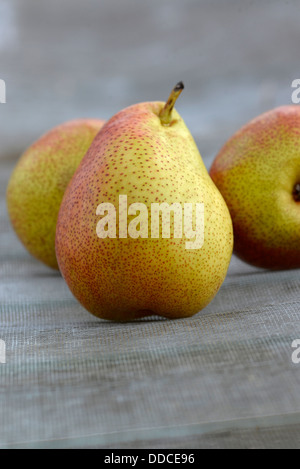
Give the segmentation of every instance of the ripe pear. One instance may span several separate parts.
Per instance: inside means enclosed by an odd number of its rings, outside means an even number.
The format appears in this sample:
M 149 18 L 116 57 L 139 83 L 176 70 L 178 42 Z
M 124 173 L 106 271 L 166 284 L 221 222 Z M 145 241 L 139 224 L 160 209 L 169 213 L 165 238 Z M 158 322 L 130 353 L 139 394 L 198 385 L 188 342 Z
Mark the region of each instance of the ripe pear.
M 206 306 L 216 295 L 225 277 L 231 257 L 233 245 L 232 222 L 225 202 L 209 176 L 191 134 L 173 106 L 184 86 L 180 82 L 172 92 L 167 102 L 148 102 L 136 104 L 121 111 L 109 120 L 98 134 L 75 174 L 64 196 L 58 219 L 56 239 L 56 252 L 61 272 L 74 295 L 88 311 L 100 318 L 111 320 L 126 321 L 151 315 L 157 315 L 169 318 L 181 318 L 193 315 Z M 156 204 L 180 205 L 187 204 L 194 209 L 193 218 L 195 224 L 196 204 L 204 204 L 203 245 L 199 248 L 187 248 L 187 235 L 180 235 L 169 217 L 169 221 L 173 228 L 170 236 L 162 234 L 169 222 L 161 217 L 158 233 L 151 224 L 159 211 Z M 106 219 L 106 234 L 99 238 L 99 226 Z M 175 221 L 175 209 L 171 213 Z M 201 227 L 195 233 L 200 236 Z
M 210 170 L 210 175 L 225 199 L 229 208 L 233 221 L 235 242 L 234 249 L 236 254 L 245 261 L 259 267 L 273 269 L 287 269 L 300 267 L 300 110 L 298 106 L 289 105 L 274 109 L 256 118 L 242 128 L 226 143 L 217 156 Z
M 55 239 L 56 225 L 59 209 L 65 190 L 80 162 L 84 156 L 96 135 L 104 124 L 104 120 L 94 119 L 78 119 L 59 125 L 43 136 L 31 146 L 22 156 L 12 174 L 7 188 L 7 206 L 12 225 L 20 240 L 31 254 L 50 267 L 58 269 L 55 251 Z

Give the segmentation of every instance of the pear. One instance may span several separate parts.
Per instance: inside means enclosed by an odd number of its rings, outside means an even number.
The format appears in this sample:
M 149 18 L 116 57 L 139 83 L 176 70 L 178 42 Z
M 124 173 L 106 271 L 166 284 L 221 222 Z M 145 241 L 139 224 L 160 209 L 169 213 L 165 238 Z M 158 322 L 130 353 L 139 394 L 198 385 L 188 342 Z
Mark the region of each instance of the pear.
M 37 141 L 24 153 L 13 172 L 10 179 L 7 190 L 7 206 L 12 225 L 19 238 L 30 253 L 51 268 L 58 269 L 55 251 L 55 239 L 56 225 L 59 209 L 65 190 L 80 162 L 84 156 L 96 135 L 104 124 L 104 120 L 94 119 L 78 119 L 59 125 L 43 136 Z
M 229 208 L 233 221 L 235 240 L 234 251 L 241 259 L 255 266 L 272 269 L 287 269 L 300 267 L 300 110 L 298 106 L 289 105 L 274 109 L 259 116 L 240 129 L 223 147 L 214 161 L 210 171 L 210 175 L 225 199 Z
M 206 306 L 215 296 L 224 280 L 232 254 L 233 242 L 232 223 L 228 209 L 222 197 L 210 178 L 193 139 L 182 119 L 174 108 L 175 101 L 184 87 L 180 82 L 172 92 L 167 102 L 147 102 L 133 105 L 119 112 L 107 122 L 97 136 L 78 168 L 64 196 L 57 223 L 56 244 L 57 257 L 62 274 L 74 295 L 89 312 L 100 318 L 119 321 L 128 321 L 146 316 L 157 315 L 169 318 L 180 318 L 192 316 Z

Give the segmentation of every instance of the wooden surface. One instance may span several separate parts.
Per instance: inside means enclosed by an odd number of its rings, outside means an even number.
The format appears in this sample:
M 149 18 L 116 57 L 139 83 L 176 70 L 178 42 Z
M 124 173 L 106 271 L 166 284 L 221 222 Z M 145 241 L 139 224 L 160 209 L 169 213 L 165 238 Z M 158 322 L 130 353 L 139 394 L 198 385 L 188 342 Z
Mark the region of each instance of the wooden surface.
M 160 447 L 275 447 L 299 447 L 300 403 L 300 366 L 292 363 L 292 341 L 300 337 L 299 304 L 300 286 L 298 270 L 290 272 L 267 272 L 250 267 L 233 258 L 228 275 L 218 295 L 204 311 L 189 319 L 174 321 L 153 318 L 128 324 L 117 324 L 98 320 L 85 311 L 72 296 L 60 275 L 39 264 L 27 254 L 12 232 L 6 215 L 4 197 L 6 180 L 13 165 L 2 162 L 0 166 L 0 336 L 7 344 L 7 363 L 0 366 L 0 394 L 1 410 L 0 447 Z
M 108 118 L 121 108 L 139 101 L 165 99 L 171 87 L 181 78 L 187 86 L 176 107 L 194 135 L 207 167 L 219 148 L 232 133 L 249 119 L 273 106 L 290 103 L 292 80 L 300 77 L 297 59 L 300 36 L 298 2 L 294 1 L 172 0 L 147 2 L 135 0 L 118 1 L 40 0 L 2 0 L 0 7 L 0 77 L 7 82 L 7 104 L 0 106 L 0 338 L 7 343 L 7 363 L 0 366 L 0 447 L 203 448 L 235 448 L 300 447 L 300 366 L 292 363 L 292 341 L 300 337 L 300 271 L 273 273 L 255 269 L 233 258 L 227 279 L 217 297 L 203 312 L 188 320 L 168 321 L 155 318 L 124 325 L 95 320 L 78 304 L 59 275 L 42 266 L 28 255 L 17 240 L 8 222 L 5 204 L 6 184 L 19 153 L 44 131 L 65 120 L 83 116 Z

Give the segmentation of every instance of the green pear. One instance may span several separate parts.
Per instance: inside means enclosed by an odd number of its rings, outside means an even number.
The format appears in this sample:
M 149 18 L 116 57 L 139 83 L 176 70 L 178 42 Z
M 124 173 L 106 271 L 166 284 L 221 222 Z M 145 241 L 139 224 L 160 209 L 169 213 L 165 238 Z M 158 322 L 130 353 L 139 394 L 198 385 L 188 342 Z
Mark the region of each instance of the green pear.
M 98 134 L 75 174 L 64 196 L 58 219 L 56 239 L 56 252 L 61 272 L 74 295 L 88 311 L 98 317 L 110 320 L 125 321 L 156 314 L 168 318 L 179 318 L 192 316 L 206 306 L 215 296 L 224 280 L 230 261 L 233 245 L 233 235 L 231 218 L 225 202 L 209 176 L 191 134 L 173 106 L 184 86 L 180 82 L 172 92 L 167 102 L 149 102 L 133 105 L 118 113 L 109 120 Z
M 274 269 L 300 268 L 300 107 L 291 105 L 277 108 L 261 115 L 243 127 L 226 143 L 217 156 L 210 170 L 210 175 L 225 199 L 229 208 L 233 221 L 235 242 L 234 247 L 235 253 L 243 260 L 258 267 Z
M 58 269 L 55 251 L 55 239 L 56 225 L 59 209 L 65 190 L 80 162 L 84 156 L 96 135 L 104 124 L 104 120 L 92 119 L 78 119 L 58 126 L 43 136 L 30 147 L 22 156 L 11 176 L 7 191 L 7 206 L 12 225 L 20 240 L 31 254 L 50 267 Z

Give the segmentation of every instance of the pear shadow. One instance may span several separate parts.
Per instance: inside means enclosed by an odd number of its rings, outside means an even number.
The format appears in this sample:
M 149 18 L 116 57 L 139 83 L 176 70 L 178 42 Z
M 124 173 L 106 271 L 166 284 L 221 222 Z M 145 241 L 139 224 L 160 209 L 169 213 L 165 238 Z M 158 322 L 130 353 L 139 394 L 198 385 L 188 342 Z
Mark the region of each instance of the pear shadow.
M 153 316 L 145 318 L 139 318 L 128 321 L 119 321 L 107 320 L 100 318 L 95 318 L 95 321 L 90 321 L 84 322 L 84 325 L 91 328 L 99 328 L 115 326 L 116 327 L 120 326 L 125 327 L 129 327 L 135 324 L 149 324 L 161 322 L 168 322 L 181 319 L 183 318 L 174 319 L 170 319 L 158 316 Z
M 54 278 L 59 278 L 64 279 L 59 271 L 50 271 L 48 272 L 37 272 L 32 276 L 35 278 L 49 278 L 47 277 Z

